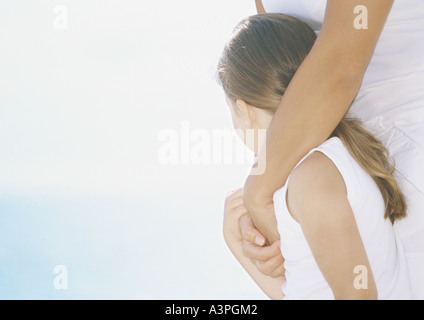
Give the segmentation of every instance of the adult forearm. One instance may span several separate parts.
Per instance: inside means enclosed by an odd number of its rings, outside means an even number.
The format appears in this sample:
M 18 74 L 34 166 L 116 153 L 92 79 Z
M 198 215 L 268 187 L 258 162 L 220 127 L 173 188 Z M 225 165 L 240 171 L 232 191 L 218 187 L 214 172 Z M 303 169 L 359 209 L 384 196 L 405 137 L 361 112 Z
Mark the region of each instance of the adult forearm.
M 266 12 L 264 8 L 263 4 L 261 0 L 255 0 L 256 7 L 258 15 L 259 14 L 267 13 Z
M 278 239 L 278 235 L 273 210 L 273 193 L 283 186 L 290 173 L 295 166 L 308 151 L 324 142 L 331 134 L 346 113 L 360 86 L 366 66 L 350 66 L 346 60 L 347 55 L 329 51 L 325 47 L 318 44 L 304 61 L 293 78 L 284 96 L 268 130 L 265 145 L 267 149 L 260 152 L 257 161 L 262 164 L 266 162 L 266 171 L 261 175 L 253 175 L 249 176 L 244 187 L 244 202 L 249 211 L 256 226 L 266 237 L 270 243 Z

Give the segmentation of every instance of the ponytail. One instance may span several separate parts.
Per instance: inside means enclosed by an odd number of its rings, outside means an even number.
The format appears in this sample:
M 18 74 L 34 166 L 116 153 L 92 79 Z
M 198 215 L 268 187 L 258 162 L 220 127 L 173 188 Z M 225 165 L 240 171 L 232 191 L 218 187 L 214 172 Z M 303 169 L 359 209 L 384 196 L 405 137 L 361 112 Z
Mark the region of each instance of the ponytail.
M 395 169 L 394 165 L 390 164 L 388 157 L 388 151 L 386 147 L 368 131 L 363 127 L 358 119 L 348 118 L 345 117 L 334 131 L 332 136 L 339 137 L 345 146 L 357 162 L 373 179 L 377 185 L 383 197 L 385 204 L 385 219 L 389 219 L 393 225 L 396 220 L 406 217 L 407 207 L 405 197 L 393 175 Z

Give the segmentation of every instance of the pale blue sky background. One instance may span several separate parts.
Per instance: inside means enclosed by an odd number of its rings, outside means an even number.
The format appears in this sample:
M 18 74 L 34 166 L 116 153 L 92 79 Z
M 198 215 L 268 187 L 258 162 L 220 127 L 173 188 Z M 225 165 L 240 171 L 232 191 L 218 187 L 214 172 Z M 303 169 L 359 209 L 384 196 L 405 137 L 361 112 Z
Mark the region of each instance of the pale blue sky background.
M 241 268 L 225 246 L 221 231 L 224 195 L 229 191 L 242 185 L 248 167 L 237 165 L 183 165 L 163 166 L 158 162 L 159 133 L 166 129 L 180 130 L 181 121 L 189 121 L 192 129 L 230 129 L 231 121 L 221 90 L 215 80 L 215 68 L 220 52 L 232 29 L 241 19 L 255 12 L 253 0 L 176 1 L 102 0 L 0 1 L 0 299 L 261 299 L 265 297 Z M 69 275 L 68 290 L 56 290 L 53 285 L 56 265 L 66 265 Z M 68 14 L 68 30 L 54 29 L 55 8 L 64 4 Z

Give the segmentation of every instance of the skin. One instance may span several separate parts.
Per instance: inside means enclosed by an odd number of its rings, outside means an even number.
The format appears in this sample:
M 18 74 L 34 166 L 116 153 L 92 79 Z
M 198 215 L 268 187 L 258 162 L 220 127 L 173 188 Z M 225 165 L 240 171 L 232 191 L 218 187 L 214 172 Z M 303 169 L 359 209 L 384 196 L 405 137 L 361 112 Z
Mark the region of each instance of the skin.
M 271 274 L 275 270 L 270 271 L 270 276 L 266 275 L 259 270 L 257 263 L 250 258 L 248 253 L 243 250 L 243 237 L 237 225 L 244 223 L 245 219 L 249 214 L 243 203 L 242 196 L 242 188 L 229 193 L 225 201 L 224 216 L 224 237 L 227 244 L 235 257 L 261 289 L 273 300 L 281 300 L 284 296 L 281 289 L 284 279 L 283 275 Z M 255 256 L 268 255 L 277 256 L 276 253 L 280 251 L 279 242 L 275 242 L 272 246 L 262 248 L 260 253 L 251 250 Z M 277 262 L 277 266 L 281 263 Z
M 292 216 L 300 225 L 314 257 L 321 271 L 331 288 L 336 299 L 345 300 L 362 299 L 377 299 L 378 295 L 368 258 L 351 208 L 347 196 L 346 186 L 340 173 L 332 161 L 320 152 L 316 152 L 311 155 L 293 171 L 288 186 L 287 204 Z M 250 253 L 245 251 L 243 245 L 245 241 L 238 225 L 242 225 L 246 222 L 245 217 L 249 215 L 249 210 L 245 207 L 242 195 L 242 189 L 229 193 L 225 202 L 224 219 L 224 237 L 230 249 L 238 260 L 259 286 L 271 299 L 280 299 L 284 297 L 281 287 L 285 279 L 281 274 L 279 256 L 277 255 L 269 261 L 269 265 L 277 265 L 276 269 L 270 268 L 267 276 L 260 272 L 256 262 L 250 258 Z M 231 103 L 233 122 L 240 125 L 239 130 L 268 128 L 272 118 L 266 111 L 249 105 L 239 99 L 235 104 Z M 368 271 L 368 290 L 358 290 L 353 286 L 355 275 L 354 270 L 357 265 L 365 266 Z M 253 256 L 272 255 L 280 248 L 277 240 L 271 245 L 263 248 Z
M 255 0 L 255 3 L 258 14 L 266 13 L 266 12 L 264 8 L 261 0 Z
M 263 235 L 266 243 L 272 243 L 280 239 L 275 224 L 273 200 L 273 193 L 284 185 L 290 172 L 308 151 L 321 144 L 330 136 L 349 108 L 360 87 L 365 72 L 393 4 L 393 0 L 328 0 L 322 29 L 313 48 L 293 78 L 268 129 L 266 144 L 266 172 L 262 175 L 249 175 L 243 189 L 243 201 L 250 214 L 251 220 L 240 226 L 242 235 L 245 241 L 251 243 L 249 247 L 244 248 L 247 255 L 260 262 L 263 269 L 274 256 L 256 253 L 260 252 L 261 241 L 254 241 Z M 355 18 L 354 9 L 358 4 L 368 7 L 368 30 L 357 30 L 352 26 Z M 265 152 L 259 152 L 258 161 L 265 161 Z

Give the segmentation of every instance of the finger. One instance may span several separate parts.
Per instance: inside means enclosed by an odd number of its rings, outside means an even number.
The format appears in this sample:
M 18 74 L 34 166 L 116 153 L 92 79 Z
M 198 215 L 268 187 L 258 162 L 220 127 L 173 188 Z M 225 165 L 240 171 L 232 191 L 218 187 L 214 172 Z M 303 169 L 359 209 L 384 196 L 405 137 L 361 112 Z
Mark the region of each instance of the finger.
M 270 276 L 270 277 L 274 278 L 285 277 L 285 273 L 286 271 L 284 267 L 284 263 L 283 263 L 279 266 L 278 266 Z
M 240 216 L 244 214 L 248 214 L 248 211 L 246 207 L 243 204 L 239 206 L 233 209 L 232 208 L 232 212 L 234 215 L 238 215 Z
M 266 242 L 266 240 L 264 236 L 257 230 L 249 214 L 245 214 L 241 216 L 239 220 L 239 224 L 242 235 L 245 240 L 255 244 L 259 246 L 264 246 Z
M 240 197 L 242 197 L 243 193 L 243 189 L 241 188 L 234 190 L 229 192 L 226 197 L 227 198 L 232 199 Z
M 242 193 L 242 191 L 235 191 L 233 192 L 228 194 L 225 200 L 225 206 L 228 210 L 232 210 L 237 207 L 243 204 Z
M 240 206 L 244 205 L 243 199 L 240 197 L 238 198 L 232 199 L 228 204 L 228 208 L 232 210 Z
M 281 255 L 281 253 L 278 248 L 279 247 L 271 246 L 259 246 L 251 242 L 244 239 L 242 241 L 242 247 L 243 253 L 246 257 L 259 261 L 266 261 L 276 256 Z
M 281 257 L 275 256 L 277 257 L 272 258 L 267 261 L 264 262 L 260 261 L 256 261 L 256 266 L 261 273 L 268 276 L 272 276 L 274 277 L 279 276 L 281 271 L 284 269 L 284 265 L 283 261 Z
M 276 267 L 275 269 L 270 276 L 274 278 L 281 277 L 285 277 L 285 272 L 286 272 L 284 264 L 285 262 L 285 260 L 282 254 L 281 250 L 281 246 L 280 241 L 276 241 L 273 245 L 277 246 L 280 253 L 275 259 L 276 259 L 275 263 Z
M 273 257 L 266 261 L 260 261 L 256 260 L 255 263 L 258 269 L 262 274 L 273 277 L 274 278 L 282 276 L 286 275 L 285 274 L 284 261 L 285 261 L 280 251 L 280 254 L 277 255 Z

